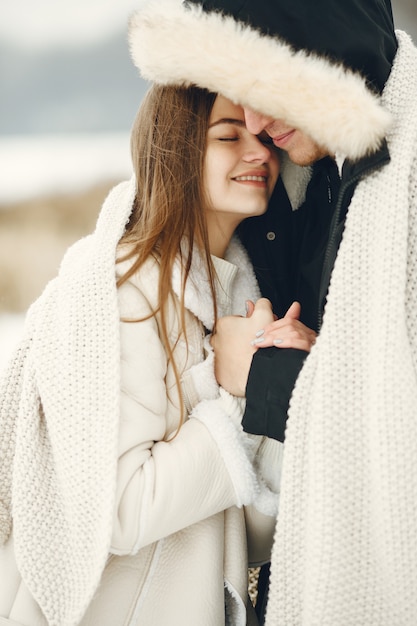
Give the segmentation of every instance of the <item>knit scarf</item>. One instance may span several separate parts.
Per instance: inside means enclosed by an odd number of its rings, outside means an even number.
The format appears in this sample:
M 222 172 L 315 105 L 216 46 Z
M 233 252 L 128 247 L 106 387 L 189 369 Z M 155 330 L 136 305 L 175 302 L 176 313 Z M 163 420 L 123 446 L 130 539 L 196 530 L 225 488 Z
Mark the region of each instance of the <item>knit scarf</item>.
M 406 33 L 397 33 L 400 46 L 383 98 L 384 106 L 393 113 L 394 124 L 387 138 L 392 161 L 379 171 L 370 174 L 357 187 L 348 212 L 344 234 L 332 276 L 322 329 L 299 377 L 292 397 L 286 435 L 280 508 L 272 557 L 271 581 L 266 626 L 415 626 L 417 622 L 417 374 L 417 51 Z
M 11 532 L 11 504 L 13 513 L 13 531 L 16 559 L 20 573 L 39 604 L 51 626 L 73 626 L 78 623 L 91 598 L 107 559 L 110 544 L 117 463 L 118 419 L 120 386 L 119 379 L 119 321 L 115 275 L 115 251 L 131 211 L 135 192 L 134 179 L 113 189 L 105 202 L 94 234 L 82 239 L 69 249 L 62 262 L 59 273 L 29 310 L 22 342 L 0 384 L 1 467 L 0 472 L 0 538 L 3 543 Z

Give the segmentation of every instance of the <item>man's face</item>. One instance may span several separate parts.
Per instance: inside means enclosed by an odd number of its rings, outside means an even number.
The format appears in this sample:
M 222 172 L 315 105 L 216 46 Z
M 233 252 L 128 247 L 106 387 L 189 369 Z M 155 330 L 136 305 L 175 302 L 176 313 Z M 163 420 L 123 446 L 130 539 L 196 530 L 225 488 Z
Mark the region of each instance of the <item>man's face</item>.
M 287 125 L 284 121 L 275 119 L 258 113 L 248 108 L 244 108 L 245 121 L 247 129 L 252 133 L 258 135 L 264 130 L 271 137 L 275 146 L 287 152 L 291 161 L 298 165 L 305 166 L 311 165 L 315 162 L 328 155 L 328 151 L 317 144 L 308 136 L 296 128 Z

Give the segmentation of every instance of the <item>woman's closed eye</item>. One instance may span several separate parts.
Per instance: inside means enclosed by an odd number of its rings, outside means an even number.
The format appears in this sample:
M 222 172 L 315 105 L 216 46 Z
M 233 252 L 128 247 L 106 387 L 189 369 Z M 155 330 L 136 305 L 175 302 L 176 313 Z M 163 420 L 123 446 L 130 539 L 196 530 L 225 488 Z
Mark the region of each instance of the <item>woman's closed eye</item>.
M 230 142 L 234 141 L 238 141 L 239 137 L 237 136 L 221 136 L 223 137 L 218 137 L 218 140 L 221 141 Z

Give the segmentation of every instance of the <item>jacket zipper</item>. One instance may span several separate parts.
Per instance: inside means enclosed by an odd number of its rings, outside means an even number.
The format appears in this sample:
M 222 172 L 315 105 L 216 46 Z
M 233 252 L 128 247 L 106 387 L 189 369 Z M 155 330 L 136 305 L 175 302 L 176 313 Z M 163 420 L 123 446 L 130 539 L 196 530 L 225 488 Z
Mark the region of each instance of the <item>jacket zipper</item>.
M 320 285 L 320 295 L 318 305 L 318 313 L 317 317 L 318 323 L 318 332 L 321 328 L 323 319 L 323 308 L 322 303 L 324 296 L 322 297 L 324 285 L 323 284 L 323 277 L 328 275 L 327 270 L 333 268 L 329 268 L 330 260 L 330 254 L 334 247 L 336 234 L 339 223 L 341 209 L 343 204 L 343 200 L 347 191 L 352 185 L 361 180 L 364 176 L 364 171 L 362 171 L 341 185 L 338 199 L 335 211 L 333 226 L 326 249 L 323 265 L 322 273 L 322 277 Z M 379 163 L 365 172 L 367 176 L 380 169 L 382 163 Z M 327 293 L 329 286 L 329 281 L 325 292 Z M 328 193 L 331 194 L 331 190 L 329 189 Z
M 335 238 L 344 196 L 349 187 L 362 177 L 358 175 L 348 181 L 348 182 L 341 186 L 333 220 L 333 226 L 326 249 L 323 265 L 322 274 L 322 278 L 320 284 L 320 289 L 318 307 L 317 315 L 318 325 L 318 332 L 321 329 L 323 316 L 322 298 L 323 288 L 323 278 L 328 275 L 327 269 L 329 269 L 330 257 L 330 253 L 333 249 L 335 244 Z M 329 196 L 331 192 L 329 189 Z
M 328 291 L 331 275 L 333 268 L 329 267 L 330 261 L 330 253 L 334 248 L 337 229 L 339 223 L 341 210 L 346 192 L 351 186 L 365 177 L 380 169 L 384 165 L 390 161 L 390 156 L 388 146 L 385 139 L 382 145 L 378 152 L 369 157 L 365 157 L 361 163 L 358 163 L 359 169 L 347 180 L 343 183 L 343 171 L 342 174 L 342 179 L 335 211 L 333 225 L 327 245 L 322 269 L 317 316 L 317 327 L 319 332 L 321 328 L 323 319 L 323 303 Z M 328 176 L 328 191 L 329 199 L 331 199 L 332 191 L 330 187 L 330 180 Z M 328 276 L 327 284 L 324 285 L 324 276 Z

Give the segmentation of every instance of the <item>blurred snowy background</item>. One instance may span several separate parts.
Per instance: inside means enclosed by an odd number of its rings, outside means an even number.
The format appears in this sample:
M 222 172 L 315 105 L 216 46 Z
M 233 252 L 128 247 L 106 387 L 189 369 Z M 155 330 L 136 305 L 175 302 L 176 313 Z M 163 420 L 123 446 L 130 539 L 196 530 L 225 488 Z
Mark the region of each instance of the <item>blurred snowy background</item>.
M 130 61 L 126 36 L 128 18 L 137 6 L 135 0 L 74 0 L 68 3 L 50 0 L 0 0 L 0 345 L 0 369 L 3 365 L 19 335 L 25 310 L 56 272 L 65 249 L 75 240 L 92 229 L 103 199 L 113 183 L 131 176 L 129 133 L 137 109 L 147 87 Z M 417 0 L 393 0 L 393 9 L 397 27 L 407 30 L 417 43 Z

